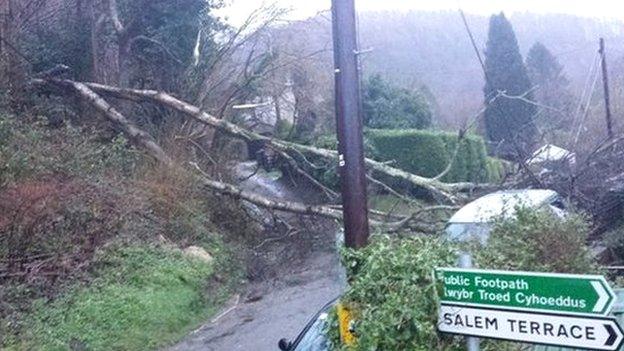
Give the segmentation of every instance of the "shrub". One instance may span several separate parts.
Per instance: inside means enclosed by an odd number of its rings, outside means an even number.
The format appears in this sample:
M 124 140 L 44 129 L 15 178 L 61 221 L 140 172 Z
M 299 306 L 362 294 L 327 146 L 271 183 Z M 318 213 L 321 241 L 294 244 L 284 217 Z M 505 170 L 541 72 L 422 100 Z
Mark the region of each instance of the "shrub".
M 388 130 L 370 129 L 365 131 L 364 146 L 366 156 L 384 161 L 395 161 L 394 166 L 415 174 L 427 177 L 433 177 L 439 174 L 446 168 L 452 157 L 457 145 L 457 134 L 438 131 L 411 130 Z M 506 171 L 503 161 L 495 158 L 488 157 L 483 139 L 474 135 L 468 135 L 463 140 L 450 172 L 441 180 L 449 182 L 467 181 L 482 182 L 494 182 L 502 179 Z M 317 176 L 330 186 L 337 187 L 339 183 L 334 164 L 329 162 Z M 335 150 L 337 146 L 336 136 L 332 135 L 323 135 L 316 140 L 315 146 Z
M 434 276 L 434 268 L 455 266 L 459 248 L 435 238 L 423 237 L 392 238 L 388 236 L 373 237 L 370 245 L 358 251 L 343 249 L 343 262 L 346 268 L 349 286 L 341 301 L 353 312 L 355 321 L 354 329 L 358 339 L 354 350 L 429 350 L 452 351 L 464 349 L 462 339 L 437 333 L 437 312 L 440 285 Z M 542 211 L 529 209 L 518 209 L 517 217 L 512 219 L 500 219 L 496 222 L 487 247 L 473 251 L 477 267 L 491 269 L 579 273 L 597 273 L 597 266 L 585 243 L 588 231 L 588 223 L 582 215 L 571 214 L 565 218 L 559 218 Z M 498 351 L 523 349 L 521 344 L 492 341 L 482 342 L 483 350 Z M 332 313 L 328 327 L 328 334 L 335 349 L 353 350 L 340 346 L 336 314 Z
M 618 223 L 615 227 L 609 230 L 603 234 L 603 239 L 602 241 L 606 249 L 605 255 L 608 259 L 608 263 L 609 262 L 613 265 L 620 265 L 624 263 L 624 223 Z
M 437 332 L 438 284 L 433 274 L 434 268 L 455 265 L 456 258 L 453 248 L 443 242 L 429 238 L 408 238 L 399 240 L 384 236 L 375 238 L 369 246 L 359 251 L 343 250 L 343 262 L 347 270 L 347 275 L 350 285 L 342 300 L 356 313 L 356 323 L 355 328 L 358 339 L 357 350 L 431 350 L 452 349 L 453 345 L 458 346 L 453 338 L 443 338 Z M 334 346 L 340 344 L 336 335 L 332 334 Z M 330 328 L 336 330 L 336 322 L 332 321 Z
M 317 179 L 320 179 L 322 183 L 334 189 L 339 189 L 340 179 L 338 172 L 336 161 L 319 158 L 313 158 L 314 163 L 321 167 L 313 172 Z M 314 146 L 326 149 L 336 150 L 338 142 L 335 134 L 326 134 L 318 137 L 314 142 Z M 366 138 L 364 138 L 364 152 L 366 157 L 374 158 L 376 153 L 375 149 L 370 141 Z
M 411 173 L 427 177 L 433 177 L 441 173 L 448 165 L 452 158 L 456 148 L 458 138 L 456 134 L 437 131 L 411 130 L 368 130 L 365 135 L 374 149 L 378 158 L 384 161 L 395 160 L 395 166 Z M 464 181 L 484 182 L 490 180 L 486 150 L 484 142 L 480 137 L 473 135 L 468 135 L 462 141 L 451 170 L 442 180 L 451 182 Z
M 80 268 L 81 264 L 89 260 L 96 247 L 115 235 L 123 224 L 124 216 L 117 203 L 119 199 L 102 187 L 97 187 L 73 180 L 60 179 L 49 176 L 39 181 L 23 182 L 18 185 L 8 187 L 0 193 L 0 258 L 0 262 L 6 262 L 6 271 L 14 275 L 14 280 L 27 281 L 34 287 L 36 286 L 43 290 L 50 288 L 50 283 L 64 278 Z
M 277 121 L 275 128 L 275 133 L 277 138 L 285 140 L 289 140 L 291 137 L 293 133 L 293 128 L 294 128 L 293 124 L 289 121 L 284 119 L 281 119 Z
M 0 114 L 0 182 L 0 188 L 12 182 L 35 177 L 42 174 L 61 174 L 93 179 L 99 178 L 107 180 L 114 176 L 122 177 L 130 175 L 136 168 L 141 158 L 141 153 L 129 145 L 127 139 L 120 134 L 114 138 L 112 144 L 99 142 L 88 129 L 69 126 L 55 129 L 46 128 L 45 121 L 41 119 L 32 121 L 20 120 Z
M 367 80 L 364 84 L 363 103 L 363 109 L 364 123 L 367 127 L 384 129 L 389 128 L 426 128 L 431 125 L 432 113 L 429 104 L 421 93 L 393 86 L 386 81 L 382 79 L 380 75 L 374 75 Z
M 506 219 L 498 219 L 495 223 L 486 247 L 480 250 L 476 250 L 475 258 L 480 267 L 494 269 L 573 273 L 595 273 L 598 269 L 594 258 L 586 244 L 587 237 L 589 232 L 589 225 L 584 216 L 577 214 L 570 214 L 564 218 L 560 218 L 545 211 L 526 208 L 518 208 L 514 218 Z
M 486 161 L 487 173 L 487 177 L 490 182 L 496 182 L 502 180 L 507 172 L 507 167 L 504 161 L 500 159 L 492 157 L 487 157 Z

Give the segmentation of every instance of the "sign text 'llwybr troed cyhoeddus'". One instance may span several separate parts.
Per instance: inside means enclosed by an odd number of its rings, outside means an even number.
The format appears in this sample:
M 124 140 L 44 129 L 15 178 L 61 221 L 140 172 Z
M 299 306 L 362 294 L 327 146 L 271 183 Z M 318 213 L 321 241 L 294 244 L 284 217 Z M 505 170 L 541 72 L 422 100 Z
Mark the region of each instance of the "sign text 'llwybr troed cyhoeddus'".
M 441 302 L 451 304 L 501 308 L 517 310 L 538 311 L 545 311 L 555 313 L 606 315 L 610 310 L 615 300 L 615 294 L 602 276 L 539 273 L 446 268 L 438 270 L 443 283 L 443 290 L 441 294 Z

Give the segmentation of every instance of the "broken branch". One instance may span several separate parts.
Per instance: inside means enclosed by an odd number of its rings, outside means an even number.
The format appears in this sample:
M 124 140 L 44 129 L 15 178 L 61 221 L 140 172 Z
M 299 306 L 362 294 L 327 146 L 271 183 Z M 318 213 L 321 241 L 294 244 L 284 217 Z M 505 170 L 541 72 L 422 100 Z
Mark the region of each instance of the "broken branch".
M 337 160 L 339 154 L 335 151 L 266 137 L 240 127 L 232 123 L 214 117 L 197 107 L 163 92 L 151 90 L 126 89 L 94 83 L 83 83 L 88 87 L 97 92 L 118 98 L 139 102 L 148 101 L 166 106 L 193 118 L 202 123 L 219 130 L 233 137 L 247 141 L 262 140 L 277 150 L 288 153 L 305 153 L 329 160 Z M 480 184 L 469 182 L 445 183 L 435 179 L 423 177 L 389 166 L 385 163 L 366 158 L 365 163 L 373 171 L 427 190 L 444 202 L 457 203 L 460 199 L 457 193 L 493 188 L 492 184 Z M 72 81 L 60 81 L 70 83 Z

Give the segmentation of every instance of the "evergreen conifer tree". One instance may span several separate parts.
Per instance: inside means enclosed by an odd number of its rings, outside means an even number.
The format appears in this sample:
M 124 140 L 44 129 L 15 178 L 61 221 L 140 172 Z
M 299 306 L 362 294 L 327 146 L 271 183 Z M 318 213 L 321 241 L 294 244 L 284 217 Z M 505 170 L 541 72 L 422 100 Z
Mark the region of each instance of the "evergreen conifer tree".
M 496 152 L 502 157 L 515 159 L 526 157 L 533 147 L 537 132 L 533 119 L 537 111 L 536 106 L 524 100 L 532 100 L 531 83 L 527 71 L 520 53 L 516 37 L 511 25 L 502 12 L 501 13 L 490 18 L 488 39 L 485 54 L 486 84 L 484 90 L 486 107 L 485 114 L 485 128 L 488 139 L 496 145 Z M 525 99 L 500 97 L 490 103 L 499 91 L 504 91 L 507 96 L 521 96 Z

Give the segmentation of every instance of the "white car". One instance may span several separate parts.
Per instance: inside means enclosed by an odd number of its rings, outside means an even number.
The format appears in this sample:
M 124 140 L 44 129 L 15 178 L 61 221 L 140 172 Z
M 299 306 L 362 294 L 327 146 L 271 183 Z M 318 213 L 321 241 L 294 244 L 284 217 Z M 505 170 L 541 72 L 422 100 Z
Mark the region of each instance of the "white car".
M 453 241 L 463 242 L 473 240 L 477 240 L 484 244 L 487 242 L 490 233 L 492 229 L 493 223 L 497 218 L 514 218 L 517 207 L 521 206 L 538 209 L 545 209 L 557 216 L 563 217 L 566 212 L 566 205 L 562 198 L 557 192 L 550 190 L 522 189 L 524 190 L 509 190 L 492 193 L 479 198 L 464 206 L 453 215 L 448 222 L 445 231 L 446 238 Z

